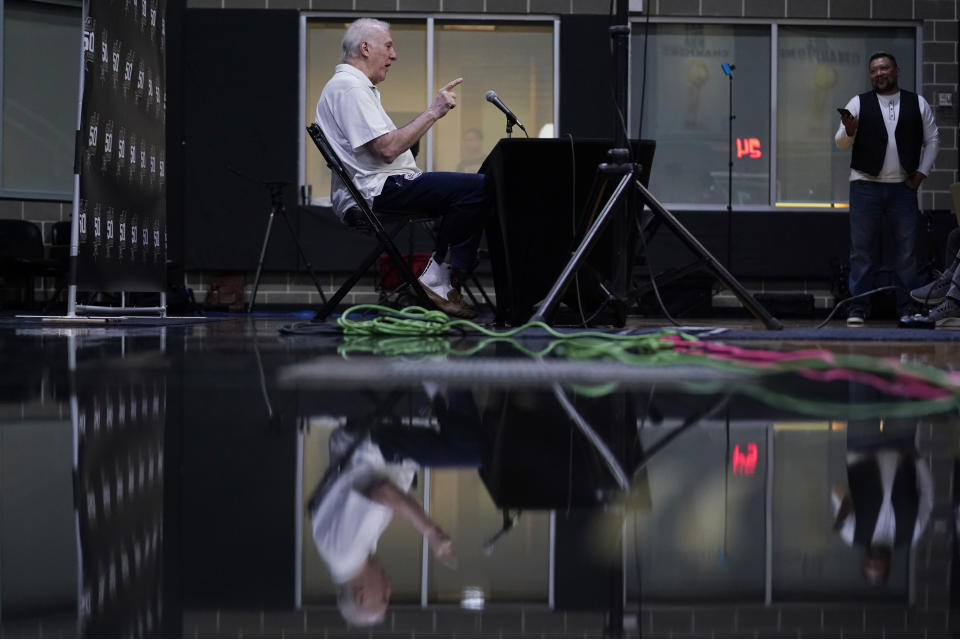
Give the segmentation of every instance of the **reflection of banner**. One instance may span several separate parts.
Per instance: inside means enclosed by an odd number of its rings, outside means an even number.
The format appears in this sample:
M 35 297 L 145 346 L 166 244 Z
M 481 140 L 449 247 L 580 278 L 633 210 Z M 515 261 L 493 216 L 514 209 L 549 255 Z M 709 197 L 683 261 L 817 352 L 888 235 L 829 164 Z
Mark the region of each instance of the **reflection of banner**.
M 76 376 L 77 463 L 75 489 L 82 575 L 79 617 L 84 637 L 143 637 L 160 635 L 162 611 L 163 469 L 163 431 L 165 422 L 166 390 L 162 378 L 132 379 L 125 372 L 114 375 Z
M 165 167 L 165 28 L 166 0 L 86 0 L 84 35 L 84 79 L 80 139 L 79 248 L 76 283 L 81 290 L 128 291 L 161 291 L 165 290 L 166 234 Z

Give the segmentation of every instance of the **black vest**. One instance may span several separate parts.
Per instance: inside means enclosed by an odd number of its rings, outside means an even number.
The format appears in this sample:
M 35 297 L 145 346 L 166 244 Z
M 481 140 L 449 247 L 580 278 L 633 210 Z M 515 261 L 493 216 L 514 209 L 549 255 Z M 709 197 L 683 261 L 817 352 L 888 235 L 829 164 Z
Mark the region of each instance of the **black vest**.
M 854 542 L 864 546 L 869 546 L 877 523 L 883 499 L 883 493 L 879 466 L 875 457 L 869 457 L 848 467 L 848 480 L 851 498 L 854 506 L 855 520 Z M 909 545 L 911 543 L 919 509 L 919 494 L 916 487 L 916 474 L 915 459 L 913 455 L 904 455 L 900 459 L 892 487 L 891 498 L 895 519 L 895 546 Z
M 884 120 L 887 115 L 882 112 L 877 94 L 871 91 L 860 95 L 859 123 L 852 151 L 851 168 L 872 176 L 878 175 L 882 168 L 888 143 L 888 136 Z M 900 94 L 900 110 L 895 136 L 900 164 L 909 176 L 918 169 L 924 137 L 923 126 L 917 94 L 901 89 Z

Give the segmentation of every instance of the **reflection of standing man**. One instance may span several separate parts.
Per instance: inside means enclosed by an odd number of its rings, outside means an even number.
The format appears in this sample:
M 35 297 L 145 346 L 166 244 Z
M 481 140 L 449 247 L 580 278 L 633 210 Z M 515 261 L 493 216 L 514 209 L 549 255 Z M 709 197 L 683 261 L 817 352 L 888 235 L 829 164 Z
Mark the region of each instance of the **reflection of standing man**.
M 910 547 L 921 535 L 929 519 L 933 505 L 933 480 L 928 465 L 911 450 L 905 452 L 885 448 L 873 452 L 848 454 L 847 463 L 848 490 L 839 486 L 834 489 L 832 498 L 835 515 L 835 528 L 846 544 L 862 546 L 865 550 L 862 568 L 864 578 L 871 584 L 883 584 L 889 576 L 892 553 L 895 547 Z
M 899 88 L 899 69 L 893 55 L 882 52 L 870 56 L 869 69 L 873 90 L 853 97 L 841 115 L 841 124 L 834 137 L 840 150 L 852 149 L 850 180 L 850 227 L 851 241 L 849 287 L 854 296 L 876 288 L 876 273 L 880 263 L 882 221 L 887 216 L 890 220 L 894 235 L 892 239 L 896 280 L 901 289 L 897 294 L 898 314 L 909 313 L 909 299 L 905 293 L 921 284 L 917 272 L 916 246 L 918 215 L 916 190 L 931 171 L 939 146 L 939 134 L 930 106 L 922 96 Z M 858 300 L 848 310 L 847 325 L 861 326 L 869 313 L 869 301 Z

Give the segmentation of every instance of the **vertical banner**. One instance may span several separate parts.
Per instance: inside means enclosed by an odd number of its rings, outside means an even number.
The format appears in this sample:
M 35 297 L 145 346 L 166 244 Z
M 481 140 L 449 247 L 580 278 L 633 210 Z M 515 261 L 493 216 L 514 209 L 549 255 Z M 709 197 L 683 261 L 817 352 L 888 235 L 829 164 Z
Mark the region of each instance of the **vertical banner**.
M 166 277 L 166 190 L 165 180 L 166 44 L 166 0 L 85 0 L 83 88 L 80 132 L 78 140 L 79 179 L 77 288 L 88 291 L 165 291 Z

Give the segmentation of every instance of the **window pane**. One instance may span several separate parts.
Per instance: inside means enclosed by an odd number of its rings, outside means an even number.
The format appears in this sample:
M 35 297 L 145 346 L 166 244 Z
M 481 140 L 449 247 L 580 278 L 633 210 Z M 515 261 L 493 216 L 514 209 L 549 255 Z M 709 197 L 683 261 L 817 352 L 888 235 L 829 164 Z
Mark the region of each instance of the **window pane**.
M 651 505 L 649 510 L 641 510 L 632 526 L 634 538 L 627 543 L 627 587 L 630 598 L 637 597 L 637 571 L 641 580 L 639 592 L 645 601 L 672 601 L 723 600 L 762 601 L 765 588 L 765 494 L 767 425 L 745 421 L 731 422 L 728 431 L 723 423 L 707 422 L 676 440 L 652 458 L 646 469 Z M 645 428 L 641 433 L 644 449 L 649 449 L 666 437 L 679 425 L 665 423 L 661 426 Z M 742 467 L 734 462 L 747 461 Z
M 554 71 L 553 24 L 451 24 L 438 22 L 435 30 L 436 90 L 459 76 L 465 80 L 456 90 L 458 97 L 457 108 L 449 112 L 434 130 L 435 153 L 434 168 L 438 170 L 475 172 L 484 158 L 500 138 L 505 137 L 506 120 L 503 114 L 485 100 L 486 91 L 493 90 L 523 123 L 531 137 L 553 137 L 554 91 Z M 522 136 L 522 131 L 515 127 L 513 135 Z
M 656 159 L 652 168 L 650 188 L 657 198 L 668 203 L 701 204 L 728 204 L 729 99 L 733 89 L 733 157 L 733 205 L 769 205 L 769 161 L 770 27 L 686 24 L 672 25 L 663 24 L 651 25 L 647 50 L 646 80 L 644 84 L 644 26 L 635 23 L 631 42 L 631 122 L 635 133 L 640 129 L 643 104 L 642 137 L 657 140 Z M 733 86 L 720 66 L 725 62 L 735 66 Z
M 81 13 L 79 8 L 14 0 L 4 2 L 3 27 L 2 170 L 0 185 L 4 190 L 71 197 L 73 192 L 73 164 L 77 121 L 81 42 Z
M 397 127 L 402 127 L 426 108 L 426 29 L 424 24 L 407 24 L 391 22 L 391 30 L 398 58 L 391 67 L 386 79 L 378 85 L 383 106 Z M 316 106 L 323 88 L 332 75 L 341 55 L 341 41 L 347 24 L 310 22 L 307 29 L 306 44 L 307 51 L 306 70 L 306 122 L 314 122 Z M 306 183 L 311 185 L 313 199 L 328 199 L 330 192 L 330 173 L 320 153 L 308 138 L 305 150 Z M 425 149 L 421 148 L 416 160 L 418 167 L 425 169 Z
M 896 55 L 900 68 L 900 86 L 915 91 L 915 30 L 911 28 L 880 28 L 876 29 L 809 27 L 785 27 L 779 29 L 778 58 L 778 121 L 777 202 L 828 203 L 848 203 L 850 152 L 837 150 L 833 137 L 840 123 L 836 109 L 844 106 L 854 95 L 871 90 L 867 64 L 871 54 L 882 49 Z

